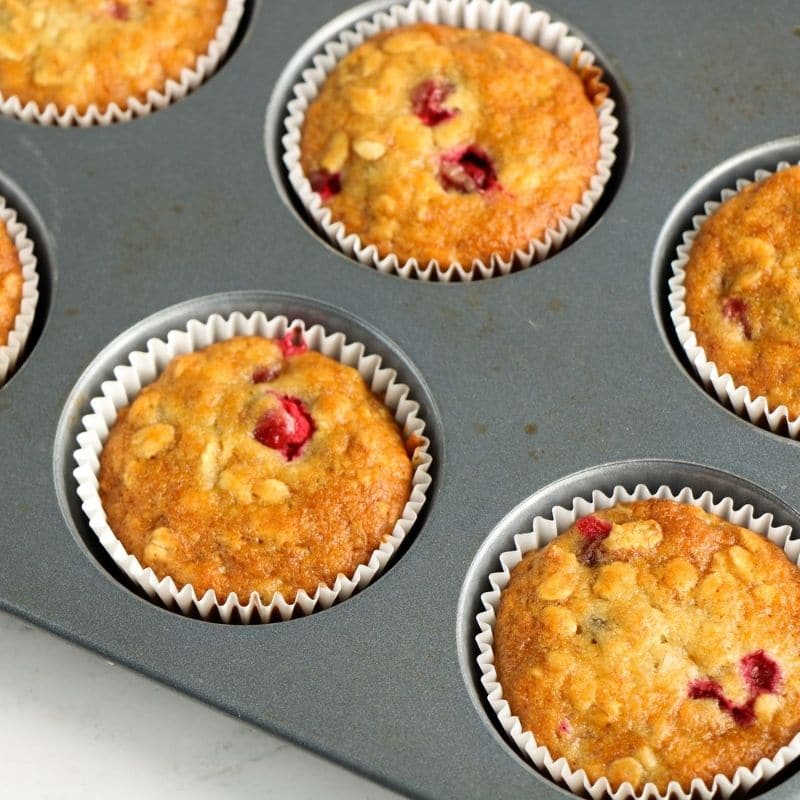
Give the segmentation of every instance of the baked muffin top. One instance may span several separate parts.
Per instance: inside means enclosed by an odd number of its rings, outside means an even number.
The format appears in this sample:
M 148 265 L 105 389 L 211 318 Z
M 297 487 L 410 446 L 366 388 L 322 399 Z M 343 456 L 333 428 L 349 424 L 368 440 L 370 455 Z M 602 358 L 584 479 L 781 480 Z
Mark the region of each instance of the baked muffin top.
M 587 89 L 581 76 L 547 52 L 515 36 L 497 32 L 418 24 L 380 33 L 345 56 L 328 77 L 306 114 L 301 141 L 301 165 L 311 184 L 349 233 L 357 233 L 365 245 L 374 244 L 382 257 L 393 252 L 403 261 L 414 257 L 422 263 L 435 259 L 442 265 L 458 261 L 467 268 L 478 258 L 488 262 L 493 252 L 507 258 L 557 224 L 581 198 L 595 172 L 599 155 L 599 123 L 594 103 L 604 96 L 593 70 L 593 89 Z
M 210 587 L 221 600 L 234 591 L 244 603 L 255 590 L 267 601 L 277 591 L 290 602 L 300 588 L 312 595 L 320 583 L 331 585 L 340 572 L 350 577 L 392 531 L 409 497 L 412 469 L 400 430 L 385 405 L 372 393 L 356 370 L 310 350 L 291 332 L 280 342 L 258 337 L 237 337 L 173 359 L 155 382 L 143 389 L 130 406 L 121 410 L 101 454 L 100 494 L 110 527 L 126 549 L 162 578 L 169 574 L 179 586 L 191 583 L 200 597 Z
M 585 517 L 542 549 L 529 552 L 512 572 L 509 585 L 502 593 L 495 631 L 494 648 L 498 679 L 512 712 L 556 758 L 564 756 L 572 769 L 584 768 L 592 782 L 606 775 L 614 789 L 627 780 L 637 787 L 651 781 L 663 792 L 672 779 L 686 788 L 695 776 L 709 783 L 718 772 L 731 777 L 740 764 L 752 768 L 762 756 L 770 758 L 800 730 L 800 570 L 768 539 L 693 507 L 662 499 L 625 504 Z
M 0 221 L 0 347 L 7 344 L 10 331 L 14 329 L 16 319 L 21 307 L 23 283 L 22 270 L 17 250 L 1 220 Z
M 162 91 L 168 79 L 179 79 L 181 70 L 194 67 L 198 56 L 206 51 L 225 10 L 226 0 L 0 0 L 0 93 L 6 98 L 17 95 L 23 105 L 33 100 L 41 108 L 52 102 L 62 111 L 72 104 L 83 114 L 91 103 L 103 109 L 113 102 L 125 109 L 131 96 L 145 102 L 148 89 Z
M 752 395 L 765 395 L 771 407 L 786 404 L 790 417 L 800 416 L 800 242 L 800 165 L 777 173 L 761 182 L 751 184 L 729 199 L 703 224 L 691 249 L 685 270 L 686 310 L 699 345 L 704 348 L 707 358 L 718 366 L 720 373 L 730 373 L 735 383 L 748 387 Z

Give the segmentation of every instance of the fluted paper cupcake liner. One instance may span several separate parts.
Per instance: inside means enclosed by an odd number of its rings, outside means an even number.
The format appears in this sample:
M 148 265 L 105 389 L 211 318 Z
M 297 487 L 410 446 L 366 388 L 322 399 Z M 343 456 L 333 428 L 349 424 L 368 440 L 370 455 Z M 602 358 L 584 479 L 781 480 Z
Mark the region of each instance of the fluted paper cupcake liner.
M 115 379 L 102 383 L 101 395 L 91 400 L 92 413 L 83 418 L 83 431 L 77 436 L 78 448 L 73 455 L 78 466 L 74 471 L 83 510 L 102 545 L 122 571 L 151 597 L 186 614 L 195 612 L 205 620 L 217 614 L 224 623 L 234 620 L 267 622 L 277 617 L 285 620 L 300 614 L 305 615 L 347 598 L 356 590 L 364 587 L 385 568 L 413 526 L 426 499 L 426 493 L 431 482 L 429 440 L 424 434 L 425 423 L 419 416 L 419 404 L 411 398 L 409 386 L 399 382 L 395 370 L 381 366 L 381 356 L 366 353 L 364 344 L 347 341 L 343 333 L 329 333 L 319 324 L 307 328 L 302 320 L 289 321 L 284 315 L 269 319 L 260 311 L 249 316 L 236 312 L 225 318 L 215 313 L 206 321 L 190 320 L 184 330 L 171 330 L 164 339 L 149 339 L 145 350 L 130 353 L 128 366 L 119 365 L 114 370 Z M 312 595 L 301 589 L 290 603 L 280 593 L 262 598 L 256 591 L 243 599 L 232 593 L 221 599 L 210 589 L 199 597 L 192 585 L 177 586 L 170 576 L 159 577 L 125 549 L 108 524 L 99 493 L 100 454 L 120 409 L 128 405 L 145 385 L 152 383 L 174 357 L 240 335 L 256 335 L 276 340 L 297 328 L 302 330 L 308 347 L 357 370 L 373 392 L 383 397 L 407 441 L 412 435 L 420 441 L 412 457 L 414 467 L 410 496 L 393 530 L 372 553 L 367 563 L 358 566 L 352 575 L 339 574 L 332 585 L 320 584 Z
M 572 526 L 578 519 L 620 503 L 651 499 L 667 499 L 699 507 L 728 521 L 762 535 L 781 548 L 793 563 L 800 563 L 800 540 L 791 540 L 791 526 L 774 526 L 772 514 L 759 515 L 749 503 L 738 508 L 729 496 L 717 501 L 709 490 L 697 496 L 688 487 L 675 492 L 663 484 L 654 492 L 641 483 L 632 490 L 617 485 L 609 495 L 595 489 L 590 498 L 576 497 L 571 507 L 555 506 L 550 517 L 534 517 L 531 532 L 514 535 L 514 549 L 501 553 L 499 560 L 500 570 L 489 575 L 491 590 L 480 595 L 484 610 L 476 616 L 479 632 L 476 638 L 479 650 L 478 663 L 489 703 L 503 729 L 520 751 L 539 769 L 577 794 L 598 800 L 602 798 L 648 800 L 709 800 L 713 797 L 728 798 L 738 790 L 747 791 L 757 783 L 770 778 L 800 755 L 800 733 L 770 758 L 761 758 L 752 770 L 741 765 L 732 776 L 717 774 L 710 785 L 696 777 L 686 790 L 676 781 L 671 781 L 663 794 L 653 783 L 647 783 L 638 792 L 627 781 L 614 791 L 606 777 L 592 783 L 583 769 L 572 769 L 563 757 L 554 759 L 548 748 L 538 744 L 532 732 L 524 730 L 518 717 L 512 713 L 497 677 L 494 661 L 494 627 L 502 593 L 509 583 L 511 572 L 527 552 L 542 547 Z
M 781 161 L 773 172 L 761 169 L 755 172 L 753 179 L 739 178 L 734 189 L 723 189 L 719 200 L 708 201 L 704 205 L 704 213 L 692 217 L 692 229 L 684 232 L 682 244 L 677 248 L 677 258 L 672 262 L 673 276 L 669 281 L 669 303 L 671 310 L 671 318 L 679 340 L 693 368 L 706 387 L 712 389 L 723 404 L 728 404 L 741 416 L 757 424 L 766 423 L 770 430 L 776 432 L 787 431 L 789 436 L 796 439 L 800 437 L 800 417 L 792 417 L 785 405 L 771 406 L 764 395 L 752 395 L 748 387 L 737 384 L 729 373 L 721 371 L 715 362 L 709 360 L 704 349 L 698 342 L 686 310 L 686 292 L 685 285 L 686 269 L 692 246 L 702 226 L 720 206 L 750 184 L 761 181 L 790 167 L 790 163 Z
M 37 260 L 34 251 L 33 244 L 27 235 L 27 227 L 18 221 L 16 212 L 7 206 L 4 198 L 0 195 L 0 224 L 4 226 L 17 252 L 22 271 L 23 284 L 20 308 L 13 327 L 10 331 L 5 346 L 0 346 L 0 387 L 6 380 L 15 368 L 24 349 L 34 318 L 39 295 L 38 286 Z
M 301 81 L 294 86 L 284 122 L 283 159 L 290 182 L 307 211 L 329 240 L 342 251 L 362 264 L 407 278 L 469 281 L 478 276 L 485 278 L 509 273 L 513 269 L 528 267 L 555 252 L 572 237 L 585 221 L 600 198 L 609 179 L 615 158 L 617 120 L 614 114 L 615 103 L 607 96 L 596 109 L 600 128 L 600 145 L 596 171 L 578 204 L 540 239 L 530 242 L 526 249 L 517 249 L 512 254 L 496 253 L 486 260 L 478 259 L 467 265 L 456 262 L 441 264 L 435 260 L 424 263 L 412 258 L 403 262 L 393 253 L 381 256 L 375 246 L 363 242 L 357 234 L 346 230 L 344 224 L 334 219 L 330 210 L 312 188 L 302 168 L 300 146 L 302 129 L 307 109 L 319 92 L 328 75 L 345 55 L 379 32 L 421 22 L 499 31 L 515 35 L 552 53 L 573 69 L 584 72 L 594 64 L 595 55 L 585 49 L 582 40 L 570 34 L 565 24 L 552 21 L 546 12 L 533 10 L 525 3 L 506 0 L 413 0 L 407 6 L 395 5 L 343 32 L 312 59 L 312 66 L 303 71 Z
M 0 113 L 26 121 L 47 125 L 90 127 L 94 125 L 104 126 L 141 117 L 162 109 L 191 92 L 213 74 L 227 51 L 234 36 L 243 13 L 245 0 L 228 0 L 223 16 L 206 51 L 198 56 L 193 68 L 183 68 L 177 81 L 171 78 L 167 80 L 162 88 L 148 90 L 144 101 L 132 96 L 121 106 L 114 102 L 103 108 L 91 103 L 82 113 L 72 104 L 61 110 L 53 101 L 42 107 L 34 101 L 23 103 L 17 95 L 6 96 L 0 91 Z

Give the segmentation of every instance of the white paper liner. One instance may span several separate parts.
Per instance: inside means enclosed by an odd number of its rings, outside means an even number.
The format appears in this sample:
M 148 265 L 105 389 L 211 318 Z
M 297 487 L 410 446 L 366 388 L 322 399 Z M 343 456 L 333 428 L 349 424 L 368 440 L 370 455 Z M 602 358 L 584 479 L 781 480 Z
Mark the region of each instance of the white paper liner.
M 343 333 L 327 333 L 319 323 L 307 328 L 302 320 L 289 321 L 284 315 L 269 319 L 261 311 L 248 316 L 235 312 L 226 318 L 214 313 L 206 322 L 192 319 L 183 330 L 171 330 L 164 340 L 154 338 L 147 341 L 146 352 L 136 351 L 129 355 L 130 366 L 117 366 L 114 370 L 115 380 L 104 382 L 101 387 L 102 395 L 91 400 L 92 413 L 82 418 L 84 428 L 77 438 L 79 447 L 73 455 L 78 466 L 74 471 L 83 510 L 104 548 L 128 577 L 151 597 L 187 615 L 194 610 L 205 620 L 217 612 L 222 622 L 231 622 L 236 614 L 242 622 L 268 622 L 277 616 L 284 620 L 300 614 L 306 615 L 318 608 L 326 608 L 365 586 L 384 569 L 414 524 L 423 505 L 431 482 L 429 440 L 424 434 L 425 422 L 418 416 L 419 404 L 409 397 L 410 388 L 399 382 L 395 371 L 381 366 L 381 356 L 366 354 L 364 344 L 347 341 Z M 257 335 L 276 340 L 297 327 L 301 329 L 308 347 L 357 370 L 374 393 L 381 395 L 407 439 L 413 435 L 421 441 L 412 458 L 414 468 L 409 499 L 392 532 L 372 554 L 367 563 L 359 566 L 350 577 L 340 573 L 332 586 L 320 584 L 312 596 L 301 589 L 292 603 L 279 593 L 264 599 L 254 592 L 243 602 L 233 593 L 220 600 L 211 588 L 199 597 L 189 583 L 179 589 L 171 577 L 158 578 L 151 568 L 144 568 L 136 557 L 126 551 L 109 526 L 98 492 L 99 456 L 120 409 L 128 405 L 144 386 L 152 383 L 173 357 L 240 335 Z
M 757 424 L 765 422 L 773 432 L 786 431 L 791 438 L 800 438 L 800 417 L 792 417 L 785 405 L 770 407 L 767 398 L 762 395 L 752 396 L 748 388 L 737 384 L 729 373 L 721 373 L 715 362 L 709 360 L 703 347 L 699 345 L 686 310 L 685 289 L 686 268 L 692 246 L 703 224 L 724 203 L 750 184 L 761 181 L 790 167 L 790 163 L 781 161 L 773 172 L 761 169 L 756 171 L 752 180 L 743 178 L 737 180 L 735 189 L 723 189 L 719 200 L 704 203 L 704 213 L 692 217 L 693 229 L 683 233 L 683 242 L 677 249 L 677 258 L 672 262 L 673 276 L 668 282 L 671 317 L 679 340 L 691 364 L 707 388 L 712 388 L 721 402 L 730 405 L 738 414 Z
M 21 303 L 13 328 L 9 331 L 8 340 L 5 346 L 0 346 L 0 386 L 2 386 L 13 371 L 24 348 L 33 322 L 39 295 L 38 283 L 37 261 L 33 248 L 33 243 L 27 236 L 27 227 L 18 221 L 16 212 L 7 206 L 4 198 L 0 195 L 0 224 L 4 226 L 17 252 L 21 267 L 23 281 Z
M 508 584 L 512 570 L 527 552 L 541 547 L 568 529 L 580 518 L 621 503 L 650 499 L 668 499 L 699 507 L 728 521 L 764 536 L 782 549 L 793 563 L 800 563 L 800 540 L 790 540 L 791 526 L 773 526 L 773 517 L 769 513 L 758 516 L 750 503 L 737 509 L 732 498 L 725 497 L 717 501 L 709 490 L 696 497 L 690 488 L 682 488 L 677 494 L 663 484 L 653 493 L 644 484 L 639 484 L 631 491 L 621 486 L 615 486 L 610 496 L 598 490 L 593 491 L 590 501 L 580 496 L 573 501 L 571 508 L 555 506 L 550 517 L 536 516 L 533 521 L 532 531 L 514 536 L 514 550 L 503 552 L 499 559 L 501 571 L 490 574 L 489 580 L 492 590 L 481 595 L 483 610 L 476 617 L 480 633 L 475 637 L 479 650 L 478 663 L 489 702 L 503 728 L 520 750 L 541 770 L 545 770 L 554 781 L 564 784 L 574 793 L 598 800 L 609 795 L 614 800 L 633 798 L 640 800 L 708 800 L 712 797 L 728 798 L 738 789 L 747 791 L 758 782 L 769 779 L 800 754 L 800 733 L 780 749 L 773 758 L 762 758 L 752 770 L 742 766 L 730 777 L 717 774 L 710 787 L 698 778 L 693 779 L 687 792 L 677 781 L 671 781 L 665 793 L 660 793 L 654 783 L 648 783 L 637 793 L 627 781 L 614 792 L 605 776 L 592 784 L 584 770 L 572 770 L 564 757 L 554 759 L 546 747 L 538 745 L 532 732 L 524 730 L 518 717 L 512 713 L 502 691 L 494 665 L 493 631 L 502 591 Z
M 104 109 L 93 103 L 82 113 L 73 105 L 69 105 L 62 112 L 53 101 L 42 108 L 32 100 L 24 105 L 17 95 L 4 96 L 0 91 L 0 113 L 26 121 L 47 125 L 89 127 L 95 125 L 104 126 L 119 122 L 126 122 L 162 109 L 191 92 L 215 72 L 220 61 L 224 57 L 235 34 L 244 9 L 245 0 L 228 0 L 223 16 L 205 53 L 199 55 L 193 69 L 183 68 L 178 80 L 168 79 L 162 89 L 149 89 L 144 102 L 135 97 L 128 98 L 124 107 L 112 102 Z
M 413 0 L 407 6 L 395 5 L 343 32 L 312 59 L 313 66 L 302 71 L 302 81 L 294 86 L 284 122 L 286 133 L 283 137 L 284 161 L 290 181 L 302 203 L 329 240 L 346 254 L 363 264 L 407 278 L 469 281 L 478 276 L 485 278 L 509 273 L 514 268 L 526 268 L 555 252 L 574 234 L 587 218 L 599 199 L 610 176 L 618 140 L 615 132 L 619 122 L 614 115 L 615 102 L 607 97 L 597 109 L 600 128 L 600 151 L 596 172 L 580 202 L 573 205 L 569 214 L 561 219 L 557 227 L 548 229 L 542 239 L 532 241 L 526 249 L 518 249 L 509 257 L 499 253 L 493 254 L 487 263 L 479 258 L 466 267 L 457 262 L 441 264 L 434 259 L 424 264 L 413 258 L 401 263 L 395 253 L 380 257 L 376 246 L 363 243 L 357 234 L 347 232 L 343 223 L 334 220 L 331 212 L 311 186 L 302 169 L 300 145 L 302 128 L 306 111 L 319 92 L 327 76 L 341 59 L 367 39 L 382 31 L 421 22 L 506 32 L 531 42 L 557 56 L 570 67 L 585 68 L 595 63 L 595 54 L 583 49 L 583 41 L 570 33 L 564 23 L 552 21 L 544 11 L 534 11 L 525 3 L 506 0 Z

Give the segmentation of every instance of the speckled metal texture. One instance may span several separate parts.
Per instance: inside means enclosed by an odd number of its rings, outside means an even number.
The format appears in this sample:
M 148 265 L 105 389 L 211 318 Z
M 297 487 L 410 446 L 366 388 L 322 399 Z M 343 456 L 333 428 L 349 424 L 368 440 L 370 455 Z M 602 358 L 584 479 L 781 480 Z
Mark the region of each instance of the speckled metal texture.
M 798 444 L 742 421 L 705 392 L 684 367 L 669 333 L 665 303 L 667 270 L 681 232 L 707 196 L 761 166 L 800 159 L 797 9 L 793 2 L 561 2 L 546 9 L 582 35 L 610 71 L 623 128 L 614 182 L 585 235 L 542 264 L 510 276 L 467 284 L 440 285 L 399 279 L 354 264 L 314 236 L 286 196 L 276 150 L 265 157 L 265 114 L 268 150 L 277 147 L 277 116 L 320 28 L 329 24 L 328 34 L 377 8 L 375 2 L 353 11 L 345 0 L 253 3 L 238 45 L 218 74 L 187 98 L 147 118 L 107 128 L 59 130 L 0 118 L 0 189 L 31 227 L 43 275 L 38 320 L 23 366 L 0 391 L 1 507 L 0 605 L 123 664 L 301 744 L 414 797 L 554 799 L 568 796 L 517 757 L 488 717 L 476 681 L 473 614 L 493 555 L 536 514 L 579 493 L 637 480 L 721 491 L 799 526 Z M 71 475 L 74 432 L 92 393 L 128 351 L 194 315 L 257 308 L 315 319 L 364 341 L 398 370 L 422 404 L 436 456 L 434 487 L 409 545 L 383 576 L 351 600 L 309 617 L 272 625 L 228 626 L 183 617 L 145 600 L 125 584 L 99 551 L 80 512 Z M 771 800 L 800 797 L 800 776 L 792 769 L 758 792 Z

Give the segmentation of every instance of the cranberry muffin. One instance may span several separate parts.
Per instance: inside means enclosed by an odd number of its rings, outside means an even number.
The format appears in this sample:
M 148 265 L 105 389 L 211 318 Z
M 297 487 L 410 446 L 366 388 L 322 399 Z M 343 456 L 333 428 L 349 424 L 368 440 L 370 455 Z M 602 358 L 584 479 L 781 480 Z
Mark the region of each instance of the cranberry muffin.
M 599 122 L 595 106 L 604 99 L 608 89 L 597 80 L 597 70 L 582 76 L 546 51 L 515 36 L 496 31 L 472 30 L 422 23 L 381 32 L 345 56 L 332 71 L 306 113 L 300 144 L 302 168 L 312 187 L 348 232 L 358 234 L 364 245 L 375 245 L 381 257 L 394 253 L 399 259 L 471 266 L 476 259 L 488 263 L 494 253 L 508 259 L 516 249 L 525 249 L 561 220 L 582 197 L 596 171 L 600 150 Z
M 132 97 L 144 102 L 149 89 L 162 91 L 168 79 L 178 80 L 183 69 L 194 68 L 198 56 L 206 52 L 225 11 L 226 0 L 0 0 L 0 91 L 3 97 L 17 96 L 23 105 L 33 100 L 41 109 L 53 102 L 61 112 L 72 105 L 82 114 L 91 104 L 103 109 L 113 102 L 124 109 Z
M 9 333 L 14 329 L 16 319 L 21 307 L 23 284 L 22 268 L 16 248 L 9 235 L 1 219 L 0 222 L 0 346 L 4 346 L 8 343 Z
M 708 360 L 714 362 L 721 374 L 729 373 L 737 385 L 747 386 L 752 396 L 765 396 L 771 408 L 785 404 L 791 419 L 800 416 L 800 225 L 800 165 L 781 171 L 762 181 L 751 184 L 729 199 L 702 225 L 691 248 L 685 269 L 686 311 L 693 331 Z
M 730 776 L 742 765 L 752 769 L 762 756 L 770 758 L 800 730 L 800 570 L 768 539 L 694 507 L 667 500 L 646 500 L 618 506 L 581 519 L 545 547 L 525 554 L 502 594 L 495 630 L 494 650 L 498 679 L 511 710 L 555 758 L 564 757 L 572 769 L 584 769 L 592 782 L 606 776 L 614 789 L 627 780 L 637 789 L 650 782 L 663 793 L 672 779 L 686 789 L 696 776 L 710 784 L 717 773 Z
M 372 393 L 356 370 L 307 349 L 297 333 L 291 331 L 281 342 L 258 337 L 237 337 L 173 359 L 158 379 L 121 410 L 101 454 L 99 491 L 110 527 L 126 549 L 160 577 L 171 576 L 179 586 L 191 584 L 199 596 L 211 588 L 221 600 L 233 591 L 243 603 L 255 592 L 268 599 L 278 592 L 290 603 L 301 588 L 312 595 L 320 584 L 332 585 L 340 572 L 350 577 L 392 531 L 410 495 L 412 468 L 402 435 L 388 408 Z

